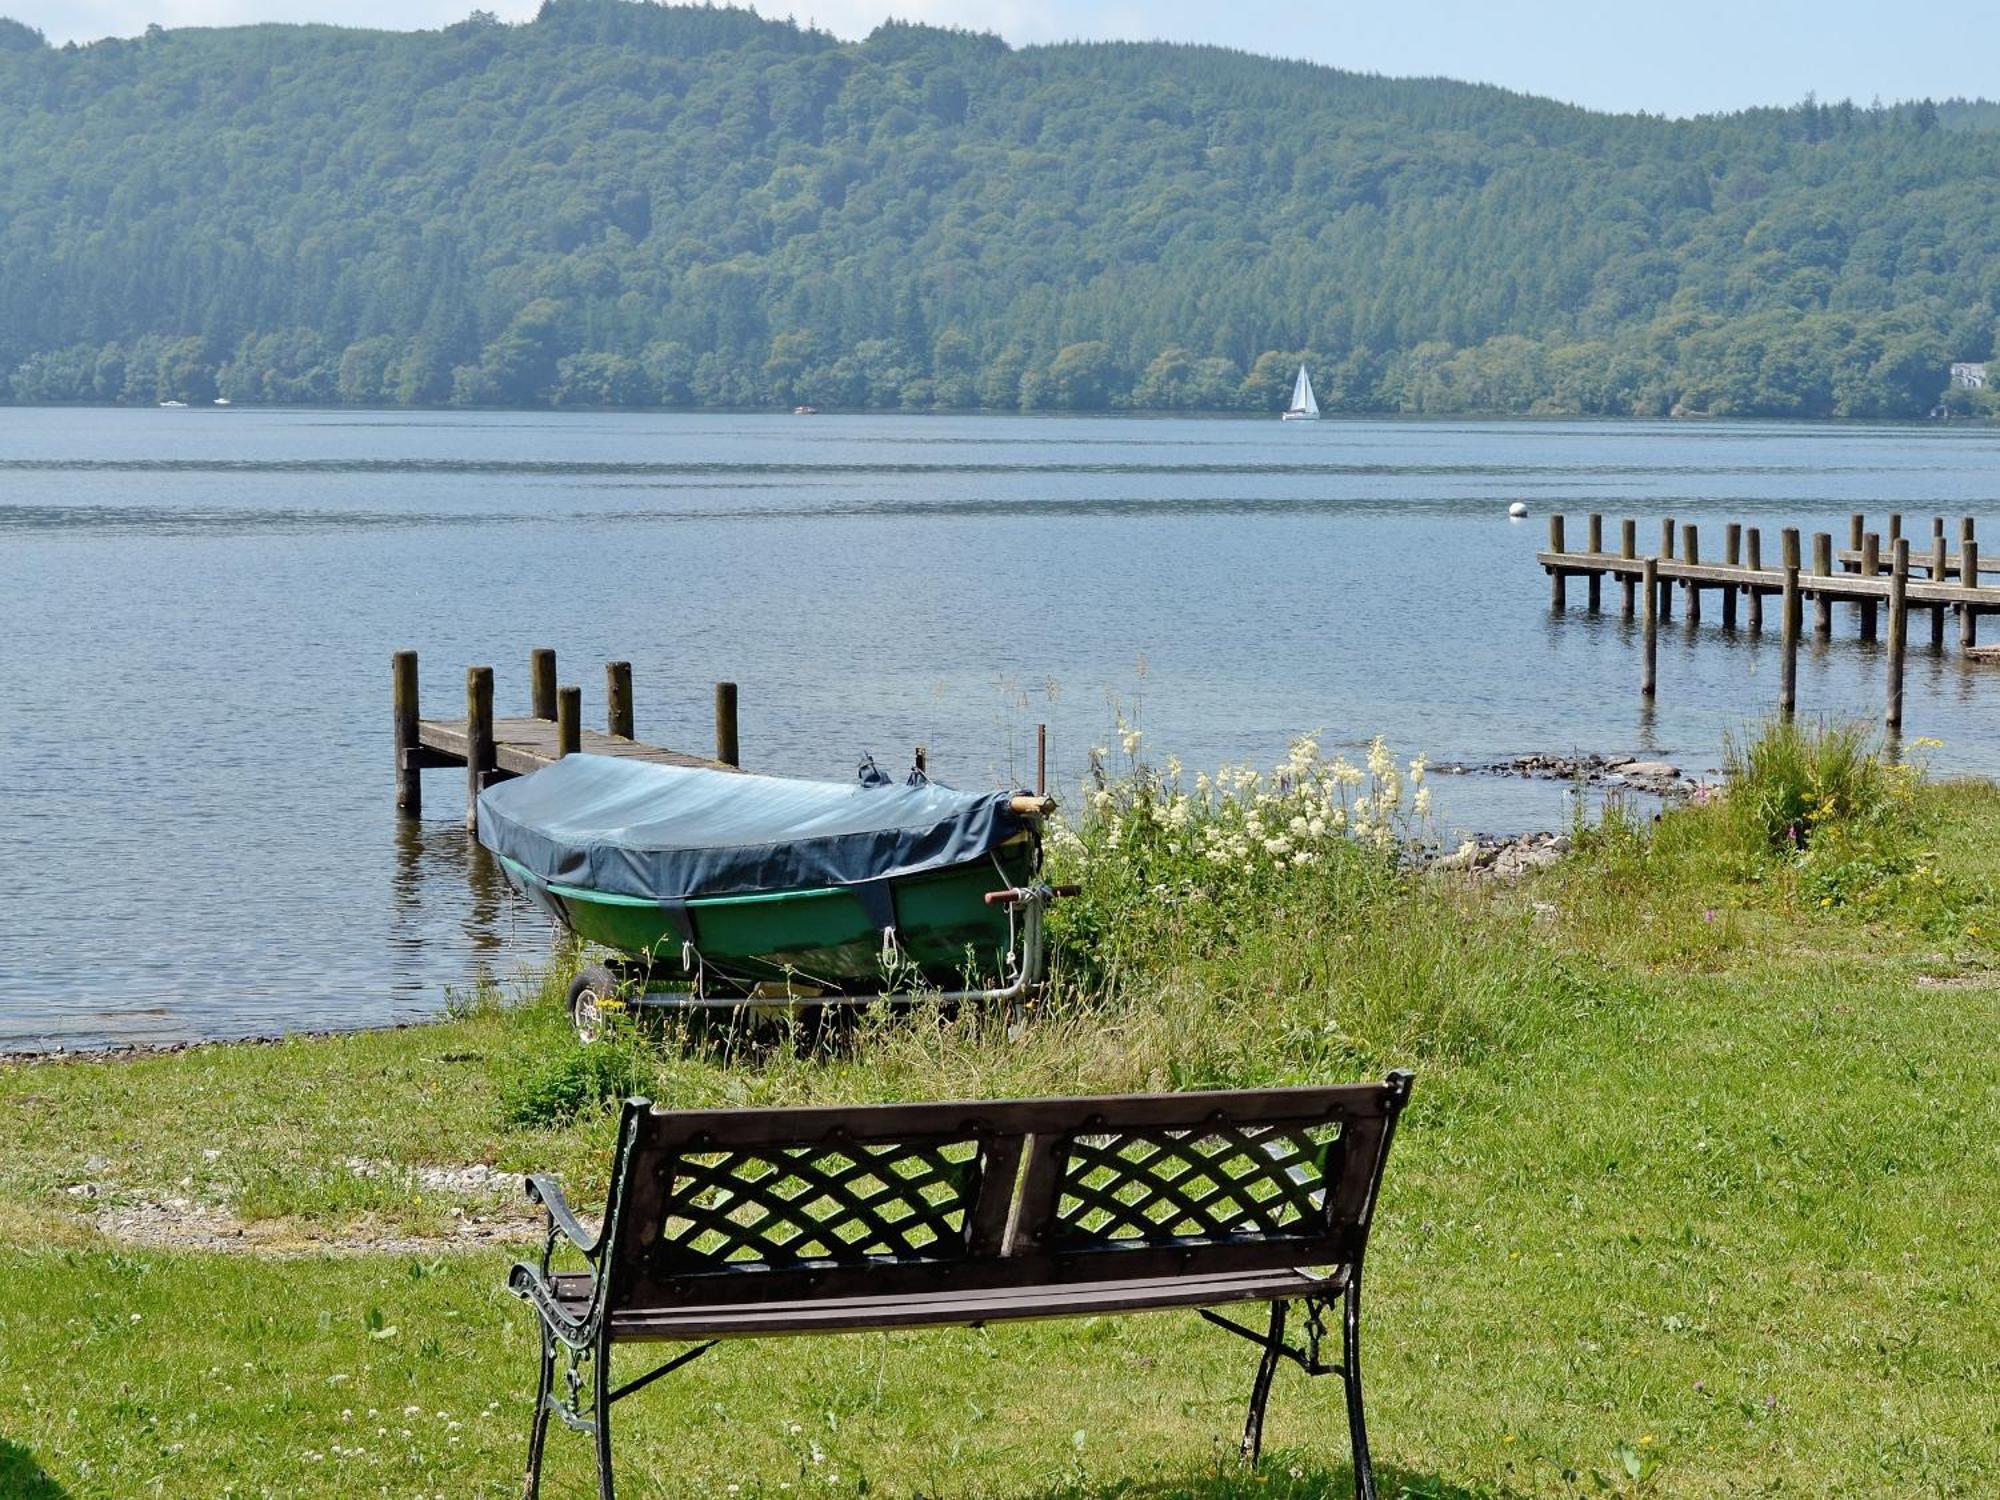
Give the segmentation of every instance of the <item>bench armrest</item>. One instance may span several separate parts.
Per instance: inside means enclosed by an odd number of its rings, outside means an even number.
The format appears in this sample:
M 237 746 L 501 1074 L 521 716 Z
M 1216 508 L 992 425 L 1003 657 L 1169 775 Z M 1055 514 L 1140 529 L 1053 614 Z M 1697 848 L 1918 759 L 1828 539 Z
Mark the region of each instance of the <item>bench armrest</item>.
M 588 1232 L 572 1212 L 556 1179 L 546 1174 L 533 1174 L 526 1179 L 528 1197 L 544 1206 L 550 1218 L 552 1248 L 555 1231 L 559 1230 L 585 1256 L 595 1256 L 601 1235 Z

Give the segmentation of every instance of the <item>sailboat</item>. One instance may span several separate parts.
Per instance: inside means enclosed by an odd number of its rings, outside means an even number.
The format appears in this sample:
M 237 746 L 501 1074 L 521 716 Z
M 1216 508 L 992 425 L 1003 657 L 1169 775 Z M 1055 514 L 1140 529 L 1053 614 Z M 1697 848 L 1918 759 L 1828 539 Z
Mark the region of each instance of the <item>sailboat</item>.
M 1302 363 L 1299 369 L 1294 386 L 1289 407 L 1282 414 L 1282 420 L 1317 420 L 1320 414 L 1306 366 Z

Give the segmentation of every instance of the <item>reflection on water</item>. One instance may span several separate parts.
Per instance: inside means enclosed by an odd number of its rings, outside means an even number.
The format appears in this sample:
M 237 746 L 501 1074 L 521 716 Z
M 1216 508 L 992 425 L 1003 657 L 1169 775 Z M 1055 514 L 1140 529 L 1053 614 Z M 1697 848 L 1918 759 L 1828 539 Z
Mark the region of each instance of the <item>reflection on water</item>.
M 496 966 L 496 961 L 516 950 L 522 935 L 516 925 L 526 915 L 532 934 L 537 920 L 517 901 L 496 859 L 461 825 L 398 816 L 393 823 L 395 852 L 389 936 L 391 947 L 413 959 L 410 975 L 398 981 L 399 992 L 421 996 L 423 983 L 415 978 L 427 948 L 444 947 L 448 962 L 465 962 L 471 980 L 501 983 L 512 977 L 515 965 Z
M 1038 720 L 1050 723 L 1052 787 L 1073 788 L 1118 707 L 1136 713 L 1148 746 L 1196 765 L 1281 758 L 1289 735 L 1310 730 L 1350 753 L 1381 732 L 1401 751 L 1468 763 L 1534 752 L 1638 753 L 1707 771 L 1724 737 L 1776 703 L 1777 637 L 1674 619 L 1661 630 L 1658 701 L 1638 696 L 1638 631 L 1608 587 L 1604 612 L 1552 615 L 1534 558 L 1548 510 L 1636 517 L 1649 541 L 1665 513 L 1718 533 L 1729 519 L 1844 533 L 1849 510 L 1956 519 L 1988 505 L 2000 433 L 1975 429 L 1645 423 L 1182 420 L 149 411 L 0 411 L 0 643 L 9 682 L 0 745 L 0 853 L 11 887 L 0 937 L 0 1047 L 182 1039 L 377 1023 L 434 1012 L 450 987 L 510 981 L 548 956 L 550 935 L 460 826 L 462 775 L 432 773 L 430 818 L 396 817 L 388 761 L 388 654 L 420 649 L 426 713 L 460 714 L 465 666 L 492 663 L 502 713 L 525 708 L 527 649 L 549 644 L 601 723 L 601 662 L 632 660 L 641 735 L 676 747 L 708 744 L 711 682 L 741 682 L 743 752 L 755 769 L 844 779 L 865 751 L 898 762 L 922 742 L 940 778 L 971 787 L 1021 779 Z M 1909 658 L 1907 734 L 1944 739 L 1943 770 L 2000 770 L 1989 722 L 2000 673 L 1931 647 L 1919 615 Z M 1806 639 L 1799 672 L 1803 711 L 1880 719 L 1884 653 L 1838 611 L 1832 640 Z M 1560 785 L 1467 778 L 1440 780 L 1442 832 L 1557 827 L 1567 818 Z

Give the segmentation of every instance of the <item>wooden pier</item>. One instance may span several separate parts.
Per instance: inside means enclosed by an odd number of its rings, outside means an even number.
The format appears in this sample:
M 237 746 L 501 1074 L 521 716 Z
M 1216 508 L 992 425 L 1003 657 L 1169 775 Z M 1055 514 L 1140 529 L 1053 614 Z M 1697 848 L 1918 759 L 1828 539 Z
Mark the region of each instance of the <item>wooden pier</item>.
M 492 667 L 472 666 L 466 673 L 466 716 L 461 719 L 429 719 L 419 716 L 418 656 L 415 651 L 398 651 L 392 659 L 397 808 L 413 817 L 422 810 L 421 772 L 426 769 L 464 767 L 467 772 L 466 828 L 476 827 L 478 793 L 496 782 L 537 770 L 568 754 L 582 752 L 673 765 L 734 769 L 738 767 L 737 690 L 734 683 L 717 683 L 715 690 L 716 756 L 705 758 L 638 741 L 634 734 L 631 665 L 623 660 L 606 663 L 607 728 L 601 731 L 584 727 L 580 720 L 581 690 L 575 686 L 558 686 L 555 652 L 542 647 L 530 653 L 531 709 L 529 716 L 494 718 Z
M 1974 517 L 1962 518 L 1955 548 L 1947 542 L 1945 517 L 1934 517 L 1930 536 L 1921 547 L 1902 532 L 1903 516 L 1891 515 L 1886 535 L 1868 530 L 1864 514 L 1851 515 L 1847 547 L 1836 550 L 1828 532 L 1813 536 L 1810 566 L 1804 560 L 1799 529 L 1780 531 L 1777 568 L 1765 565 L 1762 529 L 1731 522 L 1725 529 L 1723 561 L 1703 560 L 1698 527 L 1663 519 L 1658 552 L 1644 556 L 1637 551 L 1638 522 L 1622 520 L 1617 551 L 1606 549 L 1602 515 L 1589 515 L 1585 549 L 1570 551 L 1564 515 L 1550 515 L 1549 547 L 1536 557 L 1551 581 L 1551 609 L 1566 610 L 1570 578 L 1586 580 L 1589 610 L 1601 610 L 1603 579 L 1620 583 L 1624 617 L 1643 611 L 1645 648 L 1640 691 L 1649 698 L 1657 692 L 1657 623 L 1671 617 L 1677 585 L 1690 626 L 1703 621 L 1704 595 L 1715 595 L 1724 631 L 1735 631 L 1743 601 L 1752 633 L 1764 630 L 1766 600 L 1778 600 L 1784 652 L 1779 707 L 1788 715 L 1795 707 L 1797 643 L 1803 632 L 1803 604 L 1812 601 L 1815 637 L 1831 637 L 1835 604 L 1850 606 L 1860 640 L 1874 642 L 1886 612 L 1889 632 L 1885 721 L 1892 730 L 1901 729 L 1904 661 L 1911 613 L 1927 612 L 1932 650 L 1945 649 L 1948 616 L 1957 619 L 1959 648 L 1970 660 L 1992 659 L 1977 643 L 1980 617 L 2000 613 L 2000 589 L 1983 582 L 2000 572 L 2000 562 L 1981 560 Z

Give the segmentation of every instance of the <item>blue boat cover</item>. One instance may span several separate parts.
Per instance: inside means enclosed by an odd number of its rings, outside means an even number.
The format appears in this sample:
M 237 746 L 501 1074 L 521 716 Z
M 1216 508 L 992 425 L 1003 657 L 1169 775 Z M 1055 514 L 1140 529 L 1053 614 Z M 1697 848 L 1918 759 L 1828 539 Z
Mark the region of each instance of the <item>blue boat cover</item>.
M 897 785 L 868 765 L 855 785 L 795 780 L 574 753 L 537 772 L 489 787 L 478 799 L 477 837 L 488 848 L 546 882 L 666 902 L 861 884 L 937 870 L 981 859 L 1029 825 L 1010 806 L 1010 792 L 966 793 L 924 780 Z

